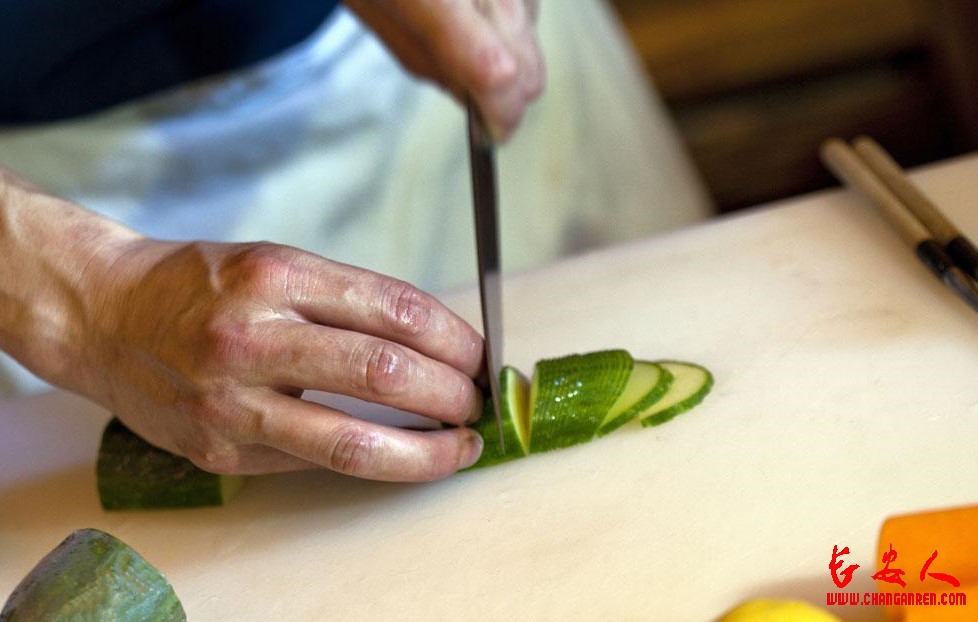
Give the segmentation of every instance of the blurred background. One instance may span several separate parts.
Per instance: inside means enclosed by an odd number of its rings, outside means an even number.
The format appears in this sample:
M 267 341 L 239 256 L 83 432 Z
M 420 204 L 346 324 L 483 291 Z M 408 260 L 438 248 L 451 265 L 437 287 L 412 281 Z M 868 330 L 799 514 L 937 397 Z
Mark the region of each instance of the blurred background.
M 836 184 L 817 160 L 817 146 L 827 136 L 851 137 L 862 132 L 875 137 L 903 166 L 913 166 L 978 149 L 978 3 L 973 0 L 636 0 L 611 0 L 649 75 L 659 91 L 720 212 L 727 212 Z

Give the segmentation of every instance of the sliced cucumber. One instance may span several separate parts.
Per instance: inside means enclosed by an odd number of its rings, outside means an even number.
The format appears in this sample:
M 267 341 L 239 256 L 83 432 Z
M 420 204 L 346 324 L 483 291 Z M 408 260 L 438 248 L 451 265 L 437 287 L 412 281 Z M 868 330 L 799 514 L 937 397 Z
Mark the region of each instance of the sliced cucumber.
M 74 532 L 39 562 L 14 590 L 0 613 L 0 622 L 72 622 L 77 621 L 110 622 L 138 621 L 181 622 L 186 620 L 185 612 L 171 585 L 162 574 L 125 543 L 111 535 L 95 529 L 83 529 Z
M 673 379 L 672 374 L 662 366 L 652 362 L 644 361 L 636 361 L 634 367 L 624 390 L 615 403 L 607 413 L 597 432 L 598 436 L 603 436 L 613 431 L 647 410 L 663 396 L 671 384 Z
M 501 376 L 503 429 L 505 448 L 500 444 L 498 431 L 489 399 L 480 419 L 473 427 L 481 433 L 485 441 L 483 455 L 472 468 L 487 466 L 538 453 L 589 441 L 595 436 L 604 436 L 636 418 L 646 427 L 661 424 L 700 403 L 712 388 L 713 378 L 708 370 L 692 363 L 676 361 L 636 361 L 624 350 L 610 350 L 541 361 L 536 365 L 534 377 L 530 383 L 515 368 L 505 367 Z
M 713 376 L 706 368 L 692 363 L 677 361 L 658 361 L 657 363 L 671 373 L 673 377 L 673 381 L 667 392 L 647 410 L 638 415 L 642 426 L 647 427 L 659 425 L 699 404 L 710 391 L 713 385 Z
M 634 365 L 633 357 L 625 350 L 608 350 L 539 361 L 536 365 L 530 392 L 531 417 L 530 438 L 530 452 L 544 452 L 589 441 L 594 437 L 608 412 L 620 397 L 626 386 Z
M 194 465 L 191 461 L 152 446 L 132 432 L 118 419 L 113 418 L 103 432 L 96 469 L 98 490 L 102 507 L 107 510 L 181 508 L 223 505 L 235 496 L 244 484 L 243 476 L 220 475 L 207 472 Z
M 529 451 L 529 428 L 528 405 L 529 381 L 521 372 L 514 368 L 508 366 L 503 368 L 500 376 L 501 414 L 503 442 L 500 443 L 498 428 L 493 411 L 492 400 L 487 398 L 482 417 L 473 427 L 483 436 L 484 448 L 481 457 L 470 469 L 497 464 L 527 455 Z

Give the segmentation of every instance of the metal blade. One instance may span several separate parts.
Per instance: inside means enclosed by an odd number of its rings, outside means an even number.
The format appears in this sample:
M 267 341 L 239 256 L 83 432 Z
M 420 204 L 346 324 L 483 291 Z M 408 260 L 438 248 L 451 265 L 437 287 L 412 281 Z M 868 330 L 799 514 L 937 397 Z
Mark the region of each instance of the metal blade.
M 505 450 L 503 438 L 499 378 L 502 366 L 502 319 L 501 268 L 497 220 L 498 212 L 494 149 L 492 140 L 478 111 L 470 101 L 467 106 L 468 118 L 468 131 L 475 223 L 480 295 L 483 320 L 486 359 L 492 401 L 501 449 Z

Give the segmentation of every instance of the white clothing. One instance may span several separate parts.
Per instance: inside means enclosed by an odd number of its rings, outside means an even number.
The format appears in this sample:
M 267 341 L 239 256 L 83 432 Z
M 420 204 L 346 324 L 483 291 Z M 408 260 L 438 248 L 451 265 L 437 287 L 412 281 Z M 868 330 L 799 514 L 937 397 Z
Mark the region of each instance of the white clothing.
M 376 39 L 341 6 L 316 36 L 259 66 L 205 80 L 86 117 L 38 127 L 0 130 L 0 162 L 42 187 L 158 238 L 239 241 L 272 240 L 401 278 L 432 292 L 474 282 L 476 268 L 464 112 L 448 95 L 407 75 Z M 711 215 L 711 206 L 683 151 L 664 109 L 649 86 L 609 8 L 600 0 L 564 0 L 543 5 L 538 28 L 547 65 L 547 90 L 530 109 L 518 134 L 498 150 L 503 270 L 522 271 L 574 252 L 692 223 Z M 0 395 L 44 386 L 8 361 L 0 361 Z

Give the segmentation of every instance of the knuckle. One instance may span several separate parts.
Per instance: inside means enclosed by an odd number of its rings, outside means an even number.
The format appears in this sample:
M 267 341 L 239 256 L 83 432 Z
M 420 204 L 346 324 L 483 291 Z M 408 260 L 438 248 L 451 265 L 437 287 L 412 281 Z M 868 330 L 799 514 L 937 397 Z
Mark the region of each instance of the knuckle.
M 359 387 L 373 394 L 385 395 L 396 394 L 402 391 L 409 382 L 409 359 L 405 352 L 399 347 L 392 343 L 378 340 L 367 340 L 355 352 L 352 358 L 354 368 L 353 373 Z
M 252 349 L 252 327 L 249 322 L 224 316 L 214 318 L 206 324 L 202 340 L 198 345 L 198 356 L 201 363 L 205 368 L 216 369 L 222 369 L 238 366 L 249 357 L 249 353 Z
M 196 466 L 208 472 L 220 474 L 232 474 L 240 471 L 241 455 L 237 444 L 230 439 L 241 437 L 242 431 L 261 424 L 254 421 L 258 418 L 251 413 L 244 414 L 229 398 L 229 390 L 218 387 L 212 387 L 184 403 L 184 410 L 192 431 L 190 437 L 180 444 L 179 451 Z
M 434 310 L 432 300 L 410 284 L 396 279 L 386 284 L 382 297 L 383 305 L 383 319 L 396 334 L 415 336 L 421 334 L 427 329 Z
M 349 425 L 340 429 L 330 450 L 327 455 L 327 468 L 344 474 L 356 476 L 365 476 L 371 473 L 378 455 L 378 450 L 381 444 L 381 440 L 375 433 L 361 429 L 355 426 Z
M 179 452 L 198 468 L 211 473 L 220 474 L 233 474 L 239 469 L 241 460 L 237 448 L 232 444 L 222 441 L 211 435 L 198 434 L 179 447 Z
M 213 437 L 212 430 L 222 429 L 227 423 L 229 418 L 228 413 L 229 409 L 219 391 L 215 392 L 211 387 L 201 387 L 194 395 L 183 400 L 182 409 L 195 434 L 195 440 L 202 444 L 209 444 Z
M 512 83 L 518 77 L 510 54 L 501 44 L 486 44 L 477 49 L 474 54 L 472 79 L 477 90 L 489 91 L 504 88 Z
M 223 281 L 230 287 L 251 294 L 255 294 L 273 291 L 288 281 L 295 264 L 293 253 L 283 246 L 266 242 L 261 242 L 247 245 L 239 252 L 230 257 L 224 267 Z
M 216 474 L 234 474 L 240 471 L 240 456 L 236 448 L 230 446 L 226 447 L 206 446 L 190 450 L 187 457 L 195 466 L 205 471 Z

